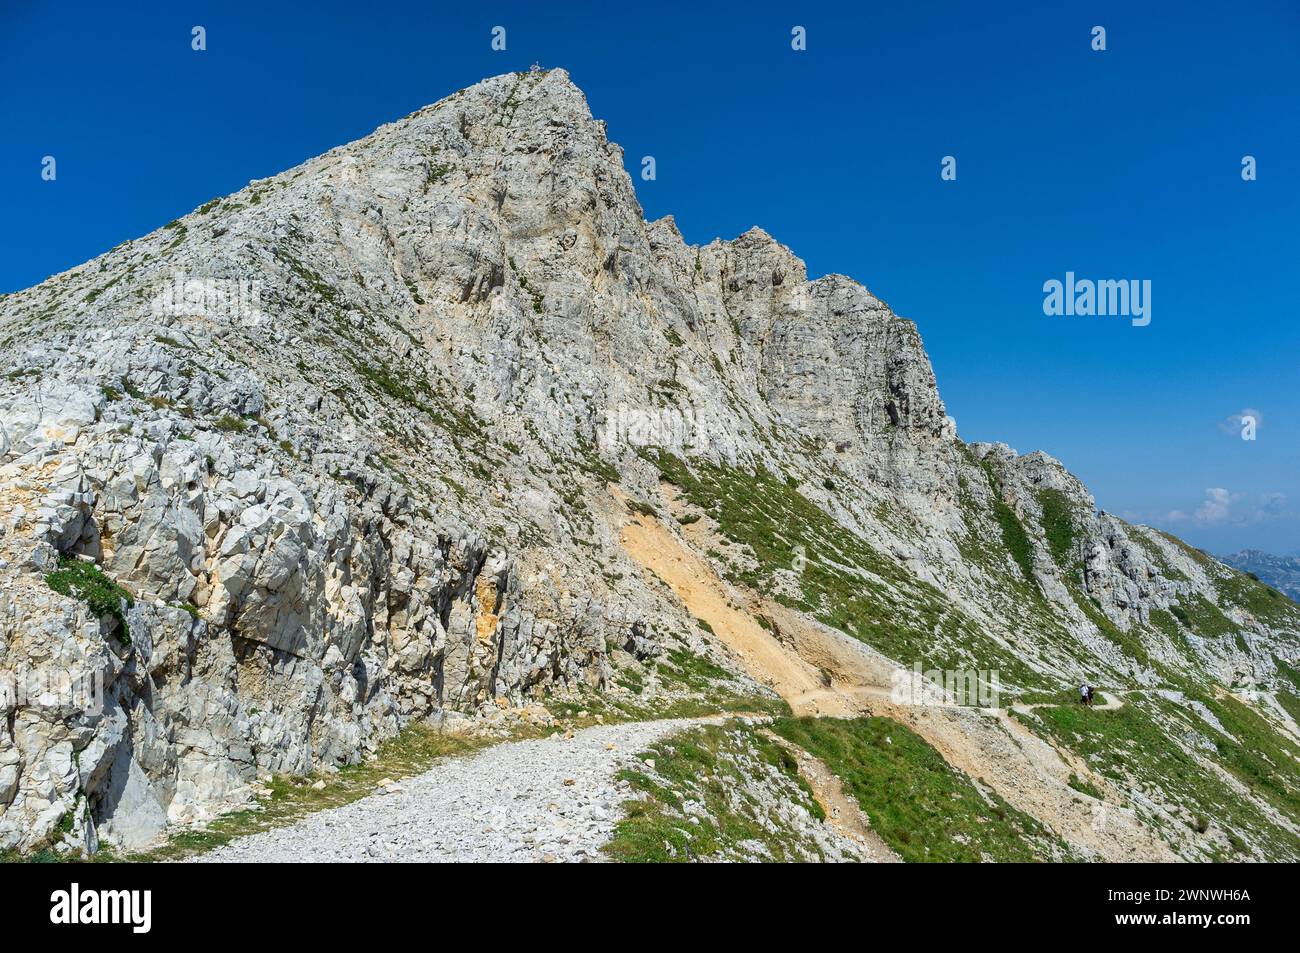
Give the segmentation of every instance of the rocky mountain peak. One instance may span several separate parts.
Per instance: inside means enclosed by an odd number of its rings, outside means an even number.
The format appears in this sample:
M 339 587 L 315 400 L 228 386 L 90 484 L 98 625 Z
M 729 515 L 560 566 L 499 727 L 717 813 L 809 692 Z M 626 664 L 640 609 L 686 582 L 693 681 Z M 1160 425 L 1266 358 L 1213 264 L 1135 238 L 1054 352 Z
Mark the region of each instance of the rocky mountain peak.
M 259 777 L 355 762 L 404 726 L 430 718 L 497 720 L 549 699 L 642 712 L 788 693 L 790 699 L 912 666 L 999 669 L 1009 692 L 1033 698 L 1087 677 L 1142 691 L 1253 687 L 1260 709 L 1297 731 L 1276 693 L 1300 658 L 1300 610 L 1172 537 L 1098 513 L 1089 491 L 1050 456 L 958 439 L 917 329 L 858 283 L 838 274 L 809 281 L 804 262 L 762 229 L 693 247 L 669 216 L 647 224 L 617 148 L 563 69 L 495 76 L 278 175 L 263 179 L 0 303 L 0 658 L 10 669 L 74 671 L 103 681 L 100 708 L 6 704 L 0 723 L 0 847 L 32 848 L 63 829 L 133 847 L 250 798 Z M 801 649 L 793 682 L 758 668 L 736 633 L 774 642 L 764 659 Z M 1248 843 L 1262 857 L 1290 822 L 1261 814 Z M 725 595 L 701 606 L 700 591 L 672 575 L 684 565 Z

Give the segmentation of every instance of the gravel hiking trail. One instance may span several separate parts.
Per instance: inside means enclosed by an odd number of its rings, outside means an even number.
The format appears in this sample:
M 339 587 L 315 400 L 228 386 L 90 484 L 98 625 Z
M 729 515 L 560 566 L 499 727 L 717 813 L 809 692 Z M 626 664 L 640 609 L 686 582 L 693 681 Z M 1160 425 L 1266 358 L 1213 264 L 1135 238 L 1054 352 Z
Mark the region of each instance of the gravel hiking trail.
M 621 803 L 630 796 L 628 787 L 616 779 L 617 772 L 651 744 L 692 725 L 720 719 L 674 719 L 593 727 L 572 734 L 497 745 L 468 757 L 448 759 L 381 792 L 334 809 L 314 813 L 289 826 L 241 838 L 196 858 L 195 862 L 517 862 L 596 861 L 622 815 Z
M 1108 861 L 1174 861 L 1178 858 L 1155 831 L 1140 822 L 1133 810 L 1085 795 L 1069 785 L 1070 775 L 1085 779 L 1104 792 L 1111 787 L 1086 762 L 1049 744 L 1009 715 L 1007 709 L 982 709 L 939 704 L 900 704 L 892 698 L 893 677 L 898 665 L 863 644 L 754 593 L 741 590 L 722 579 L 709 561 L 654 516 L 629 515 L 621 528 L 621 544 L 633 559 L 671 588 L 693 615 L 704 620 L 752 677 L 770 686 L 789 703 L 794 714 L 837 717 L 887 716 L 903 724 L 931 744 L 950 765 L 985 784 L 1017 808 L 1030 814 L 1086 855 Z M 1112 696 L 1102 709 L 1119 708 L 1123 701 Z M 757 622 L 760 615 L 771 629 Z

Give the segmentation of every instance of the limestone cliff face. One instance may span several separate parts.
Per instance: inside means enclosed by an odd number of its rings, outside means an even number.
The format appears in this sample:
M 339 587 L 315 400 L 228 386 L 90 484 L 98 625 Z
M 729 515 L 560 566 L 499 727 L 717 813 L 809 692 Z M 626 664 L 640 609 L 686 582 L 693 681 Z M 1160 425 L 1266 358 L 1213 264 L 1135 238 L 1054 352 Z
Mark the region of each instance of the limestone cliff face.
M 802 261 L 760 229 L 701 247 L 687 246 L 670 218 L 647 224 L 616 147 L 563 70 L 494 77 L 278 176 L 261 181 L 0 303 L 0 658 L 7 671 L 102 676 L 103 711 L 6 701 L 0 725 L 0 848 L 41 844 L 63 821 L 131 846 L 245 799 L 257 775 L 354 761 L 408 721 L 442 711 L 481 712 L 581 686 L 612 692 L 618 669 L 649 666 L 672 640 L 714 653 L 673 595 L 631 565 L 617 542 L 622 508 L 607 486 L 662 504 L 656 453 L 740 473 L 773 472 L 868 548 L 946 600 L 932 641 L 961 649 L 962 631 L 1021 658 L 1027 673 L 1063 682 L 1092 671 L 1153 679 L 1151 663 L 1205 665 L 1228 686 L 1247 678 L 1269 690 L 1280 658 L 1300 665 L 1300 611 L 1290 604 L 1265 617 L 1222 597 L 1229 571 L 1169 538 L 1098 513 L 1086 490 L 1048 456 L 963 444 L 947 416 L 917 329 L 855 281 L 836 274 L 809 282 Z M 91 561 L 134 597 L 121 622 L 48 585 L 62 558 Z M 1188 632 L 1187 649 L 1150 620 L 1195 594 L 1223 611 L 1229 628 Z M 1143 641 L 1143 658 L 1124 654 L 1109 627 Z M 1019 562 L 1005 541 L 1017 525 L 1027 549 Z

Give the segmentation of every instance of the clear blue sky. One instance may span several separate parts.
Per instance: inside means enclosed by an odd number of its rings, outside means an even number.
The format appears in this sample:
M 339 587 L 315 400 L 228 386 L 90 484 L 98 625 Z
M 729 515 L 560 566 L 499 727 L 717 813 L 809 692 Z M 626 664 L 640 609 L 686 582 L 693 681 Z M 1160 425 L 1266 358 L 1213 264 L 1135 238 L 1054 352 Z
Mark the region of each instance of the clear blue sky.
M 1215 552 L 1248 545 L 1281 552 L 1300 548 L 1300 371 L 1300 3 L 1290 0 L 1208 3 L 1074 2 L 744 3 L 720 12 L 709 4 L 395 3 L 42 3 L 8 0 L 0 15 L 0 292 L 24 288 L 258 178 L 276 173 L 487 76 L 531 65 L 567 67 L 626 155 L 648 218 L 673 213 L 689 242 L 734 236 L 758 223 L 805 258 L 812 274 L 849 273 L 919 325 L 961 436 L 1052 452 L 1092 487 L 1101 507 L 1168 528 Z M 1081 277 L 1151 279 L 1152 324 L 1134 329 L 1125 318 L 1045 317 L 1042 284 L 1071 270 Z M 1221 423 L 1249 408 L 1262 419 L 1255 443 L 1222 432 Z M 636 177 L 645 154 L 657 157 L 657 182 Z M 191 26 L 207 27 L 207 52 L 190 50 Z M 1241 181 L 1241 157 L 1257 156 L 1258 181 Z M 957 181 L 940 181 L 942 156 L 957 157 Z M 790 50 L 792 26 L 807 27 L 808 50 Z M 40 180 L 42 156 L 58 159 L 57 181 Z M 1107 28 L 1107 51 L 1090 50 L 1092 26 Z M 490 30 L 507 27 L 507 51 L 490 50 Z

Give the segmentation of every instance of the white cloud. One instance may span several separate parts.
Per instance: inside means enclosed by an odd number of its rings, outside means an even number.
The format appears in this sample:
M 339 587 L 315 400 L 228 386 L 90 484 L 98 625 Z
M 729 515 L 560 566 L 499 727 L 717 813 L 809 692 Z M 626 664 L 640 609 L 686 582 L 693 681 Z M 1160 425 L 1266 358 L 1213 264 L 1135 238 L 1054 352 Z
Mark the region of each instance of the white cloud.
M 1240 497 L 1223 488 L 1217 487 L 1205 489 L 1206 498 L 1199 508 L 1195 512 L 1194 517 L 1198 523 L 1209 524 L 1218 524 L 1227 521 L 1230 516 L 1231 504 Z
M 1280 492 L 1260 493 L 1253 503 L 1243 503 L 1243 496 L 1221 487 L 1213 487 L 1205 489 L 1205 498 L 1195 510 L 1190 513 L 1182 508 L 1170 510 L 1163 515 L 1163 523 L 1174 524 L 1193 522 L 1203 526 L 1220 526 L 1225 525 L 1246 526 L 1274 520 L 1287 518 L 1292 515 L 1287 506 L 1287 495 Z

